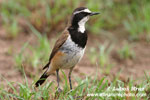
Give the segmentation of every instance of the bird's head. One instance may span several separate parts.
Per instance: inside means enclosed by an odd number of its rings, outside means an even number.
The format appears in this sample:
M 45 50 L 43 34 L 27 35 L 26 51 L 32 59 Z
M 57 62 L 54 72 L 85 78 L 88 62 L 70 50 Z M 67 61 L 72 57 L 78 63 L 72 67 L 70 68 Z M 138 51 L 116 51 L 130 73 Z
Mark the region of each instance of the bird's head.
M 71 19 L 71 26 L 77 28 L 79 28 L 79 31 L 84 32 L 85 29 L 84 28 L 85 23 L 87 22 L 90 16 L 96 15 L 100 14 L 97 12 L 93 12 L 88 9 L 89 8 L 84 7 L 80 7 L 78 8 L 77 8 L 73 11 Z

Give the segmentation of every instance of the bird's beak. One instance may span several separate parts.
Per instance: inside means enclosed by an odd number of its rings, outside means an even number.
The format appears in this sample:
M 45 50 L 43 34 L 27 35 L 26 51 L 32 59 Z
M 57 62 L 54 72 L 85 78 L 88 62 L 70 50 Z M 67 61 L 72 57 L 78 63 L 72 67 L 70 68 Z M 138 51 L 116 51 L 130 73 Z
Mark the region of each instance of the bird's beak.
M 93 12 L 89 15 L 91 16 L 101 14 L 98 12 Z

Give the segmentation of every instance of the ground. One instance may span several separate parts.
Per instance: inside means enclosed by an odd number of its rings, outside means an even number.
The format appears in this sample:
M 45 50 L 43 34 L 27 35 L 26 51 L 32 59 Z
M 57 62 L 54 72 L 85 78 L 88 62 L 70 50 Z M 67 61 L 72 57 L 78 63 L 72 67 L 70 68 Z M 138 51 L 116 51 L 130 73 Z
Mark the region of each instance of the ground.
M 133 79 L 139 79 L 144 77 L 144 73 L 145 71 L 150 74 L 150 52 L 149 54 L 150 48 L 150 44 L 147 42 L 141 40 L 134 43 L 134 49 L 133 47 L 136 56 L 134 59 L 124 60 L 126 61 L 119 60 L 115 52 L 112 52 L 111 56 L 112 56 L 110 61 L 115 63 L 115 66 L 111 69 L 110 74 L 98 73 L 100 74 L 98 74 L 100 78 L 105 75 L 109 78 L 111 79 L 115 77 L 118 72 L 120 72 L 120 70 L 122 70 L 119 76 L 121 80 L 126 81 L 128 80 L 126 79 L 133 77 Z M 6 85 L 6 80 L 14 82 L 23 82 L 23 76 L 15 66 L 15 63 L 13 59 L 15 54 L 15 53 L 19 52 L 23 45 L 26 41 L 30 40 L 34 41 L 35 36 L 31 34 L 21 34 L 15 39 L 8 39 L 7 35 L 6 37 L 6 32 L 2 27 L 0 30 L 0 73 L 1 77 L 0 80 L 2 84 Z M 73 76 L 79 76 L 85 78 L 86 76 L 84 75 L 91 76 L 97 73 L 95 73 L 100 67 L 95 64 L 91 64 L 87 54 L 89 49 L 92 45 L 95 40 L 95 42 L 99 41 L 99 43 L 102 43 L 104 40 L 96 36 L 89 35 L 88 45 L 86 49 L 87 49 L 83 58 L 80 63 L 76 66 L 73 72 Z M 30 77 L 27 77 L 29 81 L 30 85 L 33 81 Z M 119 48 L 122 42 L 118 42 L 118 47 L 116 48 Z M 55 79 L 55 78 L 54 74 L 50 79 L 51 80 Z M 14 53 L 10 55 L 9 51 L 13 52 Z M 36 76 L 39 76 L 43 73 L 40 73 Z M 93 46 L 97 49 L 96 45 Z M 116 34 L 112 34 L 115 36 L 116 36 Z M 41 68 L 42 70 L 42 66 L 40 66 Z M 119 37 L 118 40 L 120 39 Z

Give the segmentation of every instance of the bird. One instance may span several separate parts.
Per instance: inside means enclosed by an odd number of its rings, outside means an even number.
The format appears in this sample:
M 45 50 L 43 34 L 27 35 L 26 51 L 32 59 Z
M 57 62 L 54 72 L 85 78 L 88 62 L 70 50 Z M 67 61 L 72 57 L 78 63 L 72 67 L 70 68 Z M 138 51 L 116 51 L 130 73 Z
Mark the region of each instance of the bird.
M 87 33 L 85 29 L 85 24 L 89 19 L 90 16 L 101 14 L 98 12 L 93 12 L 88 9 L 89 8 L 83 7 L 77 7 L 73 12 L 71 18 L 68 23 L 67 27 L 65 29 L 62 33 L 61 35 L 55 43 L 51 53 L 50 56 L 48 63 L 43 67 L 43 71 L 44 69 L 45 71 L 40 78 L 35 84 L 36 88 L 37 87 L 43 84 L 46 79 L 52 74 L 56 71 L 57 81 L 57 87 L 58 91 L 62 91 L 59 84 L 60 79 L 59 78 L 59 70 L 62 69 L 69 69 L 68 79 L 69 79 L 70 90 L 72 90 L 71 74 L 75 66 L 81 59 L 83 57 L 87 42 L 88 37 Z

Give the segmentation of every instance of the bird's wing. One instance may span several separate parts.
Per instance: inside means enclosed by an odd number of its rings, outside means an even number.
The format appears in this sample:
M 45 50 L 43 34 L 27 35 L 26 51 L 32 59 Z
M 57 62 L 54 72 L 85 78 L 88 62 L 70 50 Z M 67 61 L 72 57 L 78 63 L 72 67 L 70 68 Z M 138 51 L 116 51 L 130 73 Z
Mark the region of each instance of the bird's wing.
M 51 61 L 51 60 L 57 52 L 59 49 L 64 43 L 67 39 L 69 35 L 69 34 L 68 30 L 65 30 L 55 43 L 55 44 L 50 56 L 49 61 L 43 68 L 43 70 L 48 67 L 49 67 L 49 65 Z

